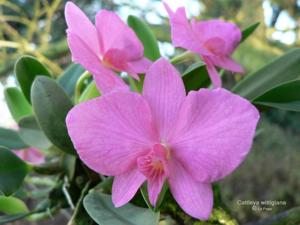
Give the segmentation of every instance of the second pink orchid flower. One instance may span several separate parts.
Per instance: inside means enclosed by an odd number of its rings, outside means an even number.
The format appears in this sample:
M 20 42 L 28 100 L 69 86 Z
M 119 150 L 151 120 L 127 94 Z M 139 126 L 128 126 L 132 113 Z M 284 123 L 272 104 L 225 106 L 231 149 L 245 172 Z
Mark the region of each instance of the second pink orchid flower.
M 128 87 L 119 76 L 116 75 L 114 71 L 124 71 L 137 80 L 139 73 L 145 73 L 151 62 L 151 61 L 142 56 L 144 51 L 143 46 L 131 28 L 128 27 L 115 13 L 105 10 L 98 12 L 95 19 L 95 27 L 87 17 L 75 4 L 68 2 L 65 8 L 65 15 L 68 27 L 67 32 L 67 38 L 73 61 L 80 63 L 84 68 L 94 75 L 94 77 L 97 87 L 101 90 L 102 94 L 118 89 L 128 89 Z
M 171 30 L 172 43 L 173 43 L 175 47 L 181 47 L 187 49 L 200 55 L 206 64 L 208 72 L 214 86 L 220 88 L 222 84 L 221 79 L 215 67 L 216 66 L 235 72 L 243 73 L 243 68 L 231 58 L 231 55 L 239 44 L 241 39 L 241 31 L 235 24 L 218 19 L 216 19 L 205 21 L 197 21 L 193 20 L 190 22 L 188 21 L 184 7 L 180 7 L 174 13 L 167 4 L 164 5 L 169 15 Z

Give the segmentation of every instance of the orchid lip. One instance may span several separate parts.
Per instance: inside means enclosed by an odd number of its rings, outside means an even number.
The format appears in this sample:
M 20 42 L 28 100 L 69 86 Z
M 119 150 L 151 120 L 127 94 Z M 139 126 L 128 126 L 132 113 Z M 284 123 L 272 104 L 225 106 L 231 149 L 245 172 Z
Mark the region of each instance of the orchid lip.
M 167 164 L 171 157 L 170 149 L 168 148 L 163 144 L 155 144 L 150 152 L 146 155 L 139 157 L 137 160 L 138 169 L 139 169 L 141 173 L 145 175 L 148 179 L 152 179 L 156 178 L 160 176 L 165 177 L 168 175 L 168 171 Z

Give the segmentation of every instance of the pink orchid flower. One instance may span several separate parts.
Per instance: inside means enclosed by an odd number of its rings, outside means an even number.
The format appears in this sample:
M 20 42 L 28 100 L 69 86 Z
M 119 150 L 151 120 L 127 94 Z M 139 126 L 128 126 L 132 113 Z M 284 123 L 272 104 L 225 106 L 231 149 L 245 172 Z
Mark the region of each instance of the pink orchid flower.
M 179 73 L 167 60 L 161 59 L 152 64 L 146 74 L 142 94 L 125 91 L 116 91 L 75 106 L 69 113 L 66 120 L 69 134 L 82 161 L 96 172 L 109 176 L 114 176 L 112 191 L 113 204 L 117 207 L 122 206 L 131 200 L 141 185 L 147 180 L 150 203 L 155 205 L 164 182 L 168 182 L 172 194 L 178 203 L 187 214 L 200 219 L 208 219 L 213 205 L 213 195 L 211 183 L 220 179 L 231 173 L 243 160 L 250 150 L 259 116 L 257 109 L 247 100 L 224 89 L 218 88 L 213 90 L 205 89 L 190 92 L 186 97 L 184 85 Z
M 35 164 L 40 164 L 44 162 L 45 161 L 45 157 L 41 152 L 41 151 L 35 148 L 31 147 L 28 148 L 20 150 L 16 150 L 14 151 L 17 156 L 23 160 L 30 163 Z
M 239 44 L 241 39 L 241 31 L 235 24 L 218 19 L 214 19 L 206 21 L 197 21 L 193 20 L 190 22 L 188 21 L 184 7 L 180 7 L 174 13 L 165 2 L 165 7 L 169 15 L 171 30 L 172 43 L 176 47 L 181 47 L 187 49 L 200 55 L 206 64 L 208 72 L 214 86 L 217 87 L 221 87 L 221 79 L 215 67 L 216 66 L 223 68 L 230 71 L 241 73 L 243 72 L 243 68 L 231 58 L 231 55 Z
M 87 17 L 76 5 L 71 2 L 67 2 L 65 9 L 65 16 L 68 27 L 67 32 L 67 38 L 69 47 L 71 51 L 73 61 L 81 64 L 86 69 L 93 74 L 97 86 L 103 94 L 116 89 L 128 89 L 128 87 L 121 78 L 116 75 L 114 71 L 124 71 L 136 79 L 139 79 L 137 74 L 145 72 L 150 65 L 151 61 L 143 57 L 143 46 L 132 29 L 127 26 L 115 13 L 105 10 L 98 12 L 95 19 L 95 27 Z

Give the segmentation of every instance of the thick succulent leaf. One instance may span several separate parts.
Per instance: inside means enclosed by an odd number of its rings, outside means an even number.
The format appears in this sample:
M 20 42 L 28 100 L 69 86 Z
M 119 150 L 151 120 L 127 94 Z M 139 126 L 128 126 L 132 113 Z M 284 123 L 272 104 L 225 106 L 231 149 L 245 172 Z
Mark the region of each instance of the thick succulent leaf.
M 296 111 L 300 112 L 300 79 L 296 79 L 298 80 L 289 81 L 279 85 L 269 90 L 262 95 L 253 100 L 254 104 L 264 106 L 287 110 Z
M 258 27 L 260 24 L 260 22 L 257 22 L 253 24 L 248 27 L 242 31 L 242 37 L 241 42 L 245 41 Z
M 7 148 L 16 150 L 17 149 L 22 149 L 28 147 L 28 145 L 22 140 L 17 131 L 10 129 L 0 127 L 0 146 L 3 146 Z
M 118 208 L 114 208 L 111 197 L 112 196 L 104 194 L 99 191 L 92 190 L 84 199 L 84 206 L 89 215 L 100 225 L 112 225 L 110 224 L 119 225 L 157 225 L 159 218 L 159 214 L 155 213 L 148 209 L 138 207 L 131 204 L 128 204 L 122 207 Z
M 151 60 L 154 61 L 160 58 L 160 53 L 157 40 L 154 34 L 148 25 L 143 21 L 137 17 L 133 15 L 129 16 L 127 21 L 129 26 L 132 28 L 142 43 L 144 47 L 144 56 Z
M 23 117 L 19 122 L 19 134 L 23 141 L 29 145 L 30 146 L 35 147 L 41 149 L 48 149 L 52 145 L 51 143 L 39 126 L 34 116 L 26 116 L 28 117 Z
M 15 197 L 9 196 L 0 196 L 0 212 L 11 215 L 21 213 L 25 213 L 29 211 L 26 205 L 22 200 Z
M 22 184 L 23 180 L 29 171 L 29 166 L 22 160 L 11 151 L 3 147 L 0 147 L 0 157 L 1 161 L 0 168 L 0 192 L 8 196 L 9 195 L 13 194 Z
M 253 73 L 248 75 L 232 89 L 233 92 L 238 94 L 250 100 L 254 100 L 267 91 L 273 88 L 282 83 L 296 79 L 300 77 L 300 47 L 289 52 L 284 55 L 277 58 L 275 60 Z
M 50 73 L 45 66 L 41 63 L 35 58 L 31 56 L 25 55 L 18 59 L 15 65 L 15 73 L 20 86 L 24 94 L 28 101 L 30 101 L 30 94 L 31 86 L 36 76 L 46 76 L 51 77 Z
M 85 70 L 78 64 L 71 64 L 70 66 L 66 68 L 65 72 L 58 78 L 58 84 L 62 86 L 66 93 L 71 97 L 75 94 L 74 93 L 77 81 L 81 75 Z
M 10 88 L 6 88 L 4 92 L 5 100 L 11 114 L 15 121 L 17 122 L 19 121 L 21 117 L 31 115 L 32 113 L 32 108 L 31 106 L 23 94 L 18 88 L 14 87 L 8 87 Z
M 187 69 L 183 74 L 182 77 L 185 87 L 185 88 L 187 92 L 193 90 L 198 90 L 203 87 L 208 87 L 210 84 L 210 79 L 205 65 L 206 64 L 201 61 L 200 61 L 193 64 L 189 67 Z
M 39 125 L 45 134 L 52 143 L 66 153 L 75 154 L 74 148 L 67 131 L 65 120 L 66 116 L 69 111 L 73 106 L 72 102 L 64 91 L 57 83 L 57 82 L 47 77 L 41 76 L 36 78 L 32 85 L 31 98 L 32 103 L 35 114 Z

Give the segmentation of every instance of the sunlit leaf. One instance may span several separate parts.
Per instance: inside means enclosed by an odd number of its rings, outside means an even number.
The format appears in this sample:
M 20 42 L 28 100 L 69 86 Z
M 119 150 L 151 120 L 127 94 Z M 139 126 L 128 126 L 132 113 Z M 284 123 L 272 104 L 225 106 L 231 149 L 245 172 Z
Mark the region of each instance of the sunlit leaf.
M 257 22 L 253 24 L 248 27 L 242 31 L 242 37 L 241 42 L 245 41 L 258 27 L 260 24 L 260 22 Z
M 253 100 L 253 101 L 256 105 L 260 105 L 265 106 L 281 109 L 287 110 L 296 111 L 300 112 L 300 81 L 299 79 L 297 80 L 289 81 L 285 83 L 279 85 L 269 90 L 262 95 Z
M 21 200 L 15 197 L 9 196 L 10 197 L 4 196 L 0 196 L 0 212 L 11 215 L 13 214 L 24 213 L 28 212 L 28 209 L 25 203 Z
M 288 52 L 284 55 L 277 58 L 275 60 L 253 73 L 248 75 L 232 89 L 232 91 L 250 100 L 253 100 L 263 94 L 267 91 L 273 88 L 282 83 L 299 78 L 300 76 L 300 49 L 298 48 Z

